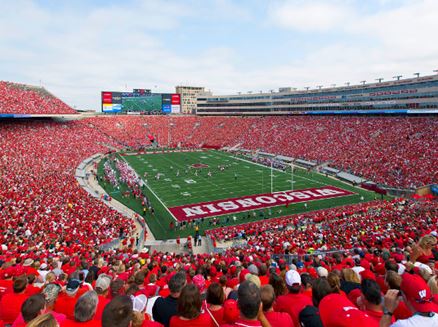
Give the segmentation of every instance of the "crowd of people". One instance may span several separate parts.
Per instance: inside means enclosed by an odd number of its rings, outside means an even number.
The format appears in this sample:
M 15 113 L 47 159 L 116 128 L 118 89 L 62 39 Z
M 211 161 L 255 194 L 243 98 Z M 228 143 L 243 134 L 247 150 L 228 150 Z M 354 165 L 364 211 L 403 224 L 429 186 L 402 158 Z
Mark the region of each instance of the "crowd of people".
M 108 148 L 101 144 L 111 144 L 111 141 L 82 122 L 72 122 L 64 124 L 50 121 L 33 121 L 31 122 L 0 122 L 0 240 L 3 255 L 14 255 L 18 253 L 32 253 L 36 256 L 43 252 L 48 253 L 57 249 L 72 253 L 84 253 L 110 241 L 117 237 L 121 227 L 128 233 L 134 230 L 134 225 L 131 220 L 111 209 L 100 201 L 90 196 L 79 185 L 75 178 L 75 171 L 80 162 L 94 154 L 107 152 Z
M 141 251 L 129 249 L 106 252 L 94 251 L 78 255 L 55 249 L 48 258 L 35 257 L 28 253 L 7 258 L 1 256 L 0 283 L 0 322 L 7 326 L 126 326 L 175 327 L 202 326 L 206 327 L 231 326 L 274 327 L 315 326 L 436 326 L 438 319 L 438 286 L 437 281 L 438 261 L 437 234 L 434 230 L 428 234 L 419 233 L 404 246 L 402 239 L 395 239 L 386 247 L 370 245 L 329 254 L 307 254 L 296 257 L 289 262 L 271 257 L 268 249 L 230 249 L 225 253 L 195 255 Z
M 437 118 L 379 117 L 312 117 L 308 116 L 292 117 L 215 117 L 120 116 L 92 118 L 88 121 L 97 129 L 128 145 L 145 144 L 147 133 L 153 134 L 160 145 L 194 147 L 209 146 L 218 147 L 239 145 L 241 148 L 279 154 L 328 164 L 332 167 L 344 170 L 383 185 L 400 188 L 413 188 L 437 182 L 438 150 L 438 140 L 436 133 L 438 122 Z
M 27 85 L 8 82 L 0 81 L 0 113 L 7 114 L 77 114 L 77 112 L 59 99 L 55 97 L 45 90 L 45 89 Z
M 438 204 L 433 201 L 396 200 L 371 202 L 211 230 L 208 234 L 215 244 L 240 239 L 245 241 L 245 247 L 228 247 L 222 252 L 196 255 L 136 250 L 135 223 L 84 192 L 75 179 L 75 170 L 83 160 L 93 155 L 128 146 L 143 146 L 151 141 L 145 136 L 151 134 L 162 144 L 196 147 L 235 145 L 312 160 L 324 161 L 382 183 L 400 187 L 411 187 L 436 181 L 437 153 L 436 118 L 359 118 L 271 117 L 267 118 L 114 116 L 63 122 L 48 120 L 0 121 L 0 326 L 148 326 L 152 327 L 225 326 L 279 327 L 306 326 L 438 326 L 437 295 L 438 250 L 437 246 Z M 108 179 L 124 178 L 125 182 L 135 182 L 135 175 L 119 160 L 116 170 L 105 166 Z M 120 248 L 107 250 L 101 246 L 119 236 L 121 229 L 127 237 Z M 13 98 L 32 90 L 2 84 L 3 91 Z M 26 96 L 12 102 L 24 108 Z

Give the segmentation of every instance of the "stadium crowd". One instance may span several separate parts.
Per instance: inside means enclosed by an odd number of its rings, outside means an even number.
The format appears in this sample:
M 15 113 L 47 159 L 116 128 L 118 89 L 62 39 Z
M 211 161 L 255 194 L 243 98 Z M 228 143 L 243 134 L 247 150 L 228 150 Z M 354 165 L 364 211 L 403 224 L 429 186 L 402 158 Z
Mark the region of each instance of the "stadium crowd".
M 435 120 L 431 118 L 404 119 L 400 118 L 271 118 L 123 117 L 96 118 L 61 123 L 48 120 L 0 121 L 0 326 L 95 326 L 206 327 L 379 326 L 438 326 L 437 243 L 438 204 L 432 201 L 397 200 L 368 203 L 214 230 L 209 233 L 214 241 L 244 239 L 249 246 L 229 248 L 220 253 L 194 255 L 135 250 L 134 223 L 88 195 L 78 184 L 74 177 L 76 166 L 88 157 L 127 145 L 138 146 L 149 142 L 143 130 L 157 137 L 160 143 L 187 146 L 232 146 L 240 143 L 245 147 L 310 159 L 330 160 L 336 165 L 374 177 L 395 186 L 410 186 L 429 182 L 436 178 L 437 141 L 434 137 Z M 129 236 L 119 249 L 105 250 L 99 247 L 118 236 L 121 229 Z M 122 165 L 117 168 L 132 180 L 132 174 Z
M 88 121 L 97 129 L 127 145 L 146 144 L 146 132 L 154 135 L 161 145 L 193 147 L 209 146 L 218 147 L 238 145 L 242 148 L 280 154 L 302 159 L 315 161 L 319 163 L 328 162 L 331 167 L 342 169 L 380 184 L 393 187 L 412 188 L 436 182 L 438 178 L 438 140 L 436 136 L 438 122 L 435 118 L 363 117 L 191 117 L 179 117 L 122 116 L 93 118 Z
M 0 81 L 0 113 L 9 114 L 76 114 L 78 113 L 59 99 L 55 97 L 42 88 L 39 88 L 22 84 Z

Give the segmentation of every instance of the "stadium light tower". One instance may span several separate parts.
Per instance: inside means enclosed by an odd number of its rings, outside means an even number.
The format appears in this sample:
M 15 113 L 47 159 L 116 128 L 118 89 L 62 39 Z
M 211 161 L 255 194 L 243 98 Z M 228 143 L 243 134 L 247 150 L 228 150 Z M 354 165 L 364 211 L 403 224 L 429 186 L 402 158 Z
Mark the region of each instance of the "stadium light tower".
M 346 82 L 345 84 L 347 87 L 350 86 L 350 82 Z
M 438 69 L 434 70 L 432 71 L 438 74 Z
M 365 85 L 366 83 L 366 81 L 364 80 L 360 82 L 363 84 L 361 85 Z
M 305 87 L 305 88 L 307 92 L 310 88 L 311 87 Z
M 331 87 L 334 87 L 332 88 L 336 87 L 336 84 L 331 84 Z
M 323 86 L 322 85 L 318 85 L 317 87 L 320 91 L 321 90 Z
M 397 75 L 392 77 L 395 79 L 397 79 L 397 81 L 401 79 L 400 78 L 403 76 L 401 75 Z
M 417 73 L 412 74 L 417 77 L 418 79 L 420 75 L 421 74 L 417 72 Z
M 378 78 L 374 80 L 378 81 L 380 83 L 385 79 L 383 78 Z

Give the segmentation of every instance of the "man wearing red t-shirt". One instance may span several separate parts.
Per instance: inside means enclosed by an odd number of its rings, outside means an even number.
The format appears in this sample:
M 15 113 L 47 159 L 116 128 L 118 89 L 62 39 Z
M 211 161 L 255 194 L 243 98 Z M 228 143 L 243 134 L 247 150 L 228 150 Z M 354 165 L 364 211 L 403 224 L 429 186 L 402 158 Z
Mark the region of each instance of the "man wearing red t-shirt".
M 238 291 L 238 306 L 240 314 L 239 319 L 235 322 L 231 324 L 225 324 L 220 327 L 262 327 L 262 324 L 260 320 L 258 320 L 258 315 L 265 325 L 269 323 L 261 310 L 261 303 L 260 290 L 255 284 L 249 281 L 245 281 L 240 284 Z M 262 315 L 259 315 L 260 311 L 261 311 Z
M 96 320 L 101 320 L 103 311 L 105 307 L 110 301 L 108 298 L 109 289 L 111 281 L 111 277 L 105 274 L 100 274 L 97 280 L 96 279 L 95 289 L 98 296 L 98 303 L 96 312 L 95 317 Z
M 76 326 L 85 327 L 101 327 L 101 320 L 94 320 L 98 302 L 98 294 L 94 291 L 89 291 L 85 293 L 78 299 L 74 309 L 74 319 L 67 319 L 61 326 L 70 327 Z
M 67 319 L 74 320 L 74 310 L 76 302 L 79 296 L 78 292 L 80 285 L 80 281 L 75 279 L 71 279 L 67 284 L 65 293 L 60 293 L 55 303 L 54 310 L 56 312 L 61 313 L 66 315 Z
M 294 270 L 289 270 L 286 274 L 285 278 L 289 294 L 279 296 L 274 306 L 274 310 L 280 312 L 285 312 L 289 314 L 292 319 L 295 326 L 300 326 L 299 319 L 299 314 L 302 309 L 308 305 L 313 305 L 311 300 L 308 296 L 301 294 L 301 278 L 298 272 Z
M 263 311 L 267 320 L 270 322 L 271 327 L 294 327 L 294 324 L 289 314 L 285 312 L 275 312 L 273 309 L 273 304 L 275 300 L 275 293 L 273 287 L 270 285 L 265 285 L 261 287 L 261 299 L 263 306 Z
M 3 296 L 0 302 L 0 319 L 6 324 L 12 324 L 17 317 L 20 313 L 21 307 L 23 303 L 29 295 L 25 293 L 27 285 L 27 280 L 26 276 L 21 276 L 16 279 L 13 283 L 13 293 L 8 293 Z

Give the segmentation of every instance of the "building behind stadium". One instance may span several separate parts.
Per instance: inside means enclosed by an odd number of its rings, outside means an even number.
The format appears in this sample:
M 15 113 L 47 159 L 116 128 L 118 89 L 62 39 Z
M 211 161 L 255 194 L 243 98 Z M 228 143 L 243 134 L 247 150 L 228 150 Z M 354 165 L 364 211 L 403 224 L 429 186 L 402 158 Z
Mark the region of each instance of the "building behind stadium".
M 438 75 L 419 77 L 418 74 L 416 78 L 402 79 L 385 82 L 381 79 L 376 83 L 368 84 L 364 81 L 359 85 L 340 87 L 309 89 L 301 91 L 291 88 L 281 88 L 276 92 L 272 91 L 268 93 L 227 95 L 216 95 L 205 93 L 198 96 L 196 114 L 201 115 L 278 115 L 301 114 L 425 114 L 438 114 Z

